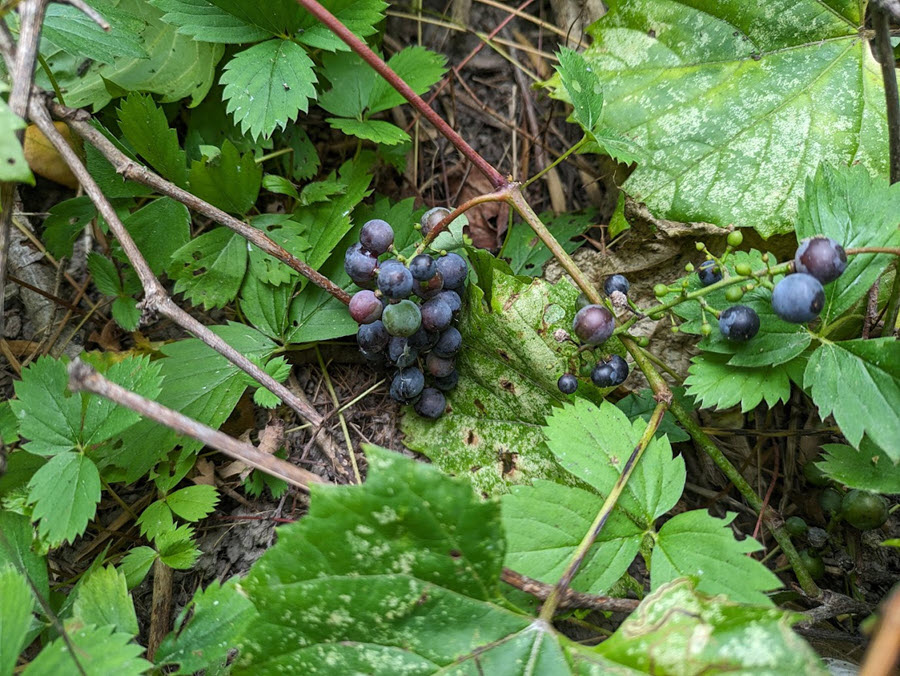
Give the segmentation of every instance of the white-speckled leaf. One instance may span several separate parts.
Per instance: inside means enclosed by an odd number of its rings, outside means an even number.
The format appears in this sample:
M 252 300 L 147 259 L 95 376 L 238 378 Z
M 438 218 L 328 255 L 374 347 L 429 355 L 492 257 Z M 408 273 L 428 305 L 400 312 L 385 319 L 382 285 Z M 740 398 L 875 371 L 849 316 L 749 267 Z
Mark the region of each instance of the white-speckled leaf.
M 571 342 L 558 342 L 553 335 L 559 330 L 570 330 L 578 291 L 564 279 L 553 286 L 540 278 L 527 283 L 494 269 L 490 312 L 483 307 L 483 291 L 472 283 L 459 326 L 465 346 L 456 360 L 461 382 L 450 396 L 448 412 L 437 421 L 424 420 L 410 411 L 403 418 L 404 444 L 426 455 L 446 473 L 469 477 L 477 488 L 487 494 L 505 493 L 512 484 L 527 483 L 538 477 L 569 483 L 573 481 L 557 464 L 543 442 L 542 425 L 554 407 L 571 398 L 560 393 L 556 384 L 559 377 L 568 370 L 568 359 L 576 350 Z M 599 402 L 602 393 L 583 375 L 575 397 L 590 397 Z M 616 339 L 605 344 L 617 352 L 623 349 Z
M 756 228 L 763 236 L 790 231 L 806 178 L 824 159 L 838 165 L 861 164 L 874 174 L 887 175 L 887 138 L 882 77 L 866 41 L 858 38 L 865 3 L 846 0 L 612 0 L 609 13 L 590 29 L 596 41 L 585 53 L 601 81 L 604 99 L 603 124 L 640 145 L 648 155 L 626 182 L 625 190 L 661 217 L 684 222 L 697 221 Z M 560 96 L 564 95 L 557 81 L 550 82 Z

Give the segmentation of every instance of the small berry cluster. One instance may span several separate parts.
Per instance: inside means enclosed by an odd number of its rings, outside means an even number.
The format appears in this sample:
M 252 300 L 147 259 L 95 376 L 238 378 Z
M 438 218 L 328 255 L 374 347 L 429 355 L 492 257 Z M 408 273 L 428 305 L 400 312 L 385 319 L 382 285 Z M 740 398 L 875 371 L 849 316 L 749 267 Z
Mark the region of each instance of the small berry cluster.
M 395 232 L 386 221 L 375 219 L 363 224 L 358 241 L 345 254 L 345 271 L 362 290 L 353 295 L 349 304 L 350 315 L 359 325 L 357 340 L 361 353 L 371 362 L 396 369 L 390 388 L 390 397 L 403 404 L 413 404 L 416 412 L 425 418 L 436 419 L 444 413 L 446 406 L 445 392 L 453 389 L 459 380 L 453 359 L 462 347 L 462 336 L 453 323 L 460 310 L 468 268 L 466 261 L 459 254 L 442 252 L 436 257 L 426 253 L 418 253 L 408 260 L 396 254 L 393 245 Z M 426 234 L 450 212 L 439 207 L 425 213 L 421 220 L 422 233 Z M 395 257 L 380 261 L 378 257 L 391 251 Z M 426 372 L 431 382 L 426 387 Z
M 579 307 L 572 324 L 573 332 L 580 342 L 579 354 L 582 350 L 591 349 L 604 343 L 613 335 L 616 323 L 615 316 L 605 305 L 589 304 L 583 294 L 578 301 Z M 618 354 L 611 354 L 600 360 L 591 370 L 591 380 L 597 387 L 606 388 L 618 386 L 625 381 L 629 373 L 628 363 Z M 622 274 L 615 274 L 606 278 L 603 288 L 613 307 L 628 304 L 627 296 L 630 286 L 628 281 Z M 578 379 L 573 373 L 564 373 L 557 382 L 558 389 L 565 394 L 573 394 L 578 386 Z
M 847 256 L 842 246 L 832 239 L 820 235 L 803 241 L 795 253 L 794 262 L 794 273 L 787 276 L 776 285 L 772 294 L 772 309 L 783 320 L 794 323 L 804 323 L 814 320 L 823 309 L 825 301 L 824 285 L 838 278 L 847 267 Z

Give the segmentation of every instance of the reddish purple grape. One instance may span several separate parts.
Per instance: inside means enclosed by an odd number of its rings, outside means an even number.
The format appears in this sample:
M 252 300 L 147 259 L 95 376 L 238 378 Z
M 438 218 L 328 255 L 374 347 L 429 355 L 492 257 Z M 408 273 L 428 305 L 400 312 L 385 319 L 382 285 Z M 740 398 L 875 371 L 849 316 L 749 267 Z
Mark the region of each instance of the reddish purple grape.
M 603 343 L 612 335 L 615 328 L 615 318 L 607 308 L 599 305 L 588 305 L 577 312 L 573 321 L 573 331 L 582 342 L 595 345 Z
M 454 369 L 454 362 L 450 359 L 445 359 L 438 356 L 430 351 L 426 358 L 426 367 L 429 373 L 436 377 L 447 377 Z
M 354 294 L 351 298 L 349 305 L 350 316 L 359 324 L 367 324 L 381 318 L 383 307 L 381 300 L 372 290 L 363 290 Z
M 427 236 L 433 228 L 452 212 L 444 207 L 434 207 L 423 214 L 420 220 L 422 236 Z
M 386 252 L 394 242 L 394 233 L 392 227 L 385 221 L 378 219 L 374 219 L 367 222 L 362 226 L 359 237 L 359 241 L 363 248 L 373 253 L 377 256 Z
M 847 266 L 847 257 L 844 248 L 833 239 L 822 236 L 816 236 L 803 241 L 795 254 L 794 263 L 796 272 L 810 274 L 824 284 L 836 279 L 843 273 Z
M 361 286 L 366 285 L 371 282 L 374 278 L 377 265 L 377 257 L 370 252 L 363 249 L 361 245 L 357 243 L 349 247 L 345 255 L 344 267 L 346 272 L 352 281 Z
M 437 419 L 443 414 L 446 408 L 446 399 L 443 393 L 434 388 L 426 388 L 422 391 L 421 396 L 414 406 L 414 410 L 421 416 L 428 419 Z

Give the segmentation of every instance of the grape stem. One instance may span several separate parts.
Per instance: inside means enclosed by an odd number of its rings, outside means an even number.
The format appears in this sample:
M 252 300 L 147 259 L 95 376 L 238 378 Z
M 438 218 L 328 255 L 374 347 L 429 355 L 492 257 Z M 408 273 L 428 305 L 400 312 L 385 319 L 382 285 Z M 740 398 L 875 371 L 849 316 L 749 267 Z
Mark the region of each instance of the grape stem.
M 428 232 L 416 249 L 416 254 L 422 253 L 435 239 L 438 235 L 442 232 L 455 220 L 460 216 L 475 206 L 489 202 L 506 201 L 515 184 L 509 183 L 500 189 L 494 192 L 475 197 L 465 202 L 447 215 Z

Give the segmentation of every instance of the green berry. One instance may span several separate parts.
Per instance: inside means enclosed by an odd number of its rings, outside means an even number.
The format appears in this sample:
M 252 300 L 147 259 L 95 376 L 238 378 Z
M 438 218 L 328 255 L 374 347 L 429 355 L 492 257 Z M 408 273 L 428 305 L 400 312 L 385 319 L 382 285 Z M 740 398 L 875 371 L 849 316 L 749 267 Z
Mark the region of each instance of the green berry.
M 752 268 L 749 264 L 743 263 L 739 263 L 735 267 L 736 274 L 743 276 L 750 276 L 752 273 Z
M 725 294 L 726 300 L 732 303 L 739 302 L 742 298 L 744 293 L 740 286 L 731 286 L 726 290 Z
M 690 273 L 694 271 L 694 267 L 692 263 L 687 263 L 684 268 L 686 272 Z
M 727 239 L 727 244 L 734 248 L 738 247 L 742 244 L 743 240 L 743 236 L 741 232 L 736 230 L 728 234 Z
M 803 534 L 807 531 L 808 527 L 805 521 L 800 517 L 794 516 L 787 519 L 785 523 L 785 527 L 788 533 L 793 536 L 798 536 Z
M 666 296 L 669 292 L 669 287 L 664 284 L 656 284 L 653 288 L 654 295 L 659 298 Z
M 819 502 L 820 506 L 825 513 L 831 515 L 837 514 L 841 510 L 842 502 L 842 496 L 836 489 L 829 487 L 825 487 L 819 495 Z
M 830 481 L 829 477 L 816 465 L 814 461 L 809 461 L 803 467 L 802 472 L 807 481 L 812 485 L 822 487 L 829 485 Z
M 886 499 L 882 496 L 877 494 L 859 490 L 852 490 L 845 495 L 842 502 L 842 516 L 851 525 L 860 530 L 869 530 L 878 528 L 886 522 L 888 517 L 888 505 Z
M 706 248 L 704 243 L 702 242 L 697 242 L 695 246 L 697 251 L 702 251 Z
M 703 336 L 708 336 L 712 333 L 712 328 L 710 324 L 705 322 L 701 325 L 700 331 Z
M 825 572 L 824 563 L 821 558 L 816 553 L 805 550 L 800 553 L 800 559 L 810 575 L 814 580 L 823 577 Z

